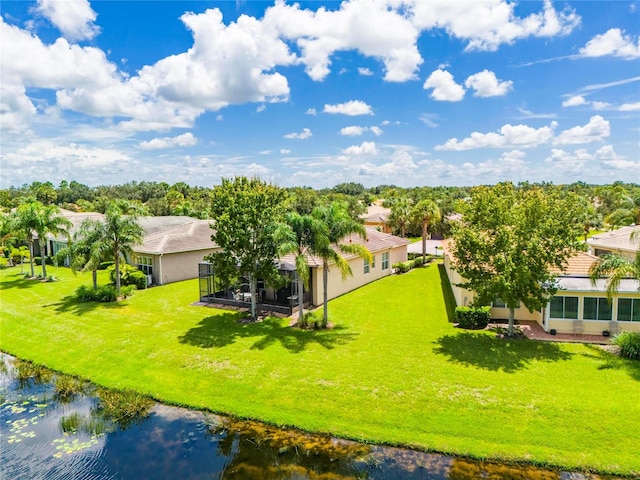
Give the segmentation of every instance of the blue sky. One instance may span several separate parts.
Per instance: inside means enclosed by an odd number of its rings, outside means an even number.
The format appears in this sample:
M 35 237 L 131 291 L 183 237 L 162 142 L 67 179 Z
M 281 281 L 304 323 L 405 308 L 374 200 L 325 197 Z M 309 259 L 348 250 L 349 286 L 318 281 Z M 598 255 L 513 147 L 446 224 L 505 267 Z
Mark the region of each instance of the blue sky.
M 417 186 L 492 184 L 502 180 L 565 183 L 581 180 L 591 183 L 640 182 L 640 1 L 507 2 L 500 0 L 355 0 L 340 2 L 231 1 L 227 2 L 40 0 L 32 2 L 3 0 L 0 27 L 1 188 L 36 181 L 76 180 L 93 186 L 146 180 L 212 186 L 233 175 L 256 175 L 284 186 L 306 185 L 321 188 L 352 180 L 368 186 L 383 184 Z

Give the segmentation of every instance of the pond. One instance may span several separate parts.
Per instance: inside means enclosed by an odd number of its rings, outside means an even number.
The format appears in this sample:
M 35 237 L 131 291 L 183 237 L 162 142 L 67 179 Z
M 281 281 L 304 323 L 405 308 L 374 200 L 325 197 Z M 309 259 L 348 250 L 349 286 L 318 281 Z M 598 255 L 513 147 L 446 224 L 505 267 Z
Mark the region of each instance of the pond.
M 139 395 L 96 387 L 88 383 L 0 353 L 0 479 L 241 479 L 245 480 L 290 479 L 338 480 L 343 479 L 433 479 L 468 480 L 480 478 L 502 479 L 575 480 L 605 478 L 592 475 L 551 471 L 532 467 L 503 465 L 397 448 L 370 445 L 274 427 L 269 425 L 159 404 Z

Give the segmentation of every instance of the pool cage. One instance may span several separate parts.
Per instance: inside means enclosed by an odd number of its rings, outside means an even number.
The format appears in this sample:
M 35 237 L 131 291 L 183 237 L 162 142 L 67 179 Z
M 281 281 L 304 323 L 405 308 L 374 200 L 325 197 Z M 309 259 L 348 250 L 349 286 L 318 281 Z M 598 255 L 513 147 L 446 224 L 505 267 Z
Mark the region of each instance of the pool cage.
M 228 284 L 221 278 L 215 275 L 214 265 L 209 262 L 199 262 L 199 294 L 200 302 L 249 308 L 251 304 L 251 296 L 248 278 L 241 275 Z M 267 285 L 263 280 L 257 279 L 256 300 L 258 311 L 274 312 L 286 315 L 291 315 L 298 310 L 299 305 L 298 294 L 298 275 L 294 264 L 286 262 L 278 262 L 278 271 L 285 281 L 283 287 L 275 287 Z M 311 282 L 308 290 L 303 288 L 303 305 L 306 309 L 310 304 L 310 296 Z

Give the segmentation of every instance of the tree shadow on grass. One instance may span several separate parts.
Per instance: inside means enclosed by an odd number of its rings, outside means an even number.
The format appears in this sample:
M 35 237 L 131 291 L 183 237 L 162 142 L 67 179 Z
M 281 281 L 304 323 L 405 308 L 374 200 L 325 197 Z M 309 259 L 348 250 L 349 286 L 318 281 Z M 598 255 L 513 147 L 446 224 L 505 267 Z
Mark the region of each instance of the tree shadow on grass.
M 304 350 L 311 344 L 317 344 L 327 349 L 332 349 L 340 345 L 344 345 L 356 338 L 358 334 L 345 332 L 346 328 L 337 326 L 330 330 L 312 331 L 303 330 L 283 325 L 282 319 L 269 317 L 258 323 L 239 323 L 237 322 L 247 314 L 241 312 L 237 313 L 226 313 L 207 317 L 201 320 L 198 325 L 190 329 L 178 339 L 182 343 L 204 348 L 220 348 L 231 344 L 242 338 L 256 338 L 250 349 L 262 350 L 277 342 L 292 353 L 298 353 Z
M 57 313 L 70 313 L 76 315 L 82 315 L 98 309 L 108 310 L 121 308 L 123 305 L 119 302 L 96 302 L 92 301 L 86 302 L 79 302 L 75 295 L 69 295 L 64 297 L 60 301 L 42 305 L 45 307 L 53 307 Z
M 0 283 L 0 290 L 17 289 L 26 289 L 31 288 L 42 282 L 38 279 L 25 276 L 19 273 L 12 274 L 13 279 Z
M 493 371 L 503 371 L 509 373 L 514 373 L 527 367 L 534 361 L 553 362 L 571 360 L 572 354 L 562 350 L 560 345 L 555 343 L 535 341 L 526 339 L 510 340 L 498 338 L 479 332 L 462 332 L 456 334 L 444 336 L 435 341 L 434 352 L 448 357 L 450 362 L 469 366 L 473 366 Z
M 581 355 L 603 362 L 597 366 L 598 370 L 626 370 L 631 377 L 635 380 L 640 381 L 640 361 L 626 359 L 612 353 L 606 351 L 596 345 L 584 345 L 590 352 L 581 354 Z
M 446 271 L 444 264 L 438 263 L 438 268 L 440 279 L 441 286 L 445 303 L 448 320 L 452 324 L 455 320 L 455 313 L 456 303 L 450 283 Z

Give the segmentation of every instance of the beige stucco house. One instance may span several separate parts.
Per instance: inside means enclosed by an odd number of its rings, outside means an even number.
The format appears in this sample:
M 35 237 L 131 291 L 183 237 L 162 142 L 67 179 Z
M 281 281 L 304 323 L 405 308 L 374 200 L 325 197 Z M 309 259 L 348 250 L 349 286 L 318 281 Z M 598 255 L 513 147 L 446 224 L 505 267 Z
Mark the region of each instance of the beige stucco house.
M 606 297 L 606 279 L 599 279 L 594 286 L 589 277 L 589 268 L 599 259 L 594 255 L 582 252 L 570 258 L 563 270 L 557 272 L 558 292 L 541 311 L 530 312 L 524 305 L 515 310 L 515 320 L 535 320 L 546 332 L 591 334 L 599 335 L 621 331 L 631 331 L 640 332 L 640 282 L 635 279 L 623 279 L 618 293 L 610 303 Z M 475 294 L 458 286 L 463 278 L 452 268 L 451 241 L 444 241 L 444 265 L 457 306 L 472 304 Z M 508 319 L 508 309 L 500 299 L 495 299 L 491 306 L 491 319 L 504 320 Z
M 205 256 L 219 249 L 211 239 L 212 231 L 208 220 L 200 220 L 185 216 L 144 216 L 137 219 L 144 231 L 142 244 L 132 246 L 133 255 L 127 257 L 127 263 L 137 267 L 147 275 L 149 285 L 159 285 L 198 277 L 198 263 L 202 261 Z M 104 215 L 96 212 L 77 212 L 61 209 L 59 214 L 69 220 L 72 225 L 69 231 L 71 237 L 79 229 L 82 222 L 86 219 L 104 221 Z M 47 254 L 54 255 L 67 245 L 67 238 L 48 236 L 47 241 Z
M 640 243 L 640 226 L 630 226 L 592 236 L 587 241 L 590 253 L 600 257 L 607 254 L 614 253 L 626 258 L 633 260 L 638 250 Z M 632 233 L 638 240 L 631 239 Z
M 374 228 L 384 233 L 391 233 L 392 231 L 391 227 L 388 222 L 391 211 L 391 209 L 378 204 L 374 204 L 367 207 L 367 211 L 360 216 L 366 228 Z

